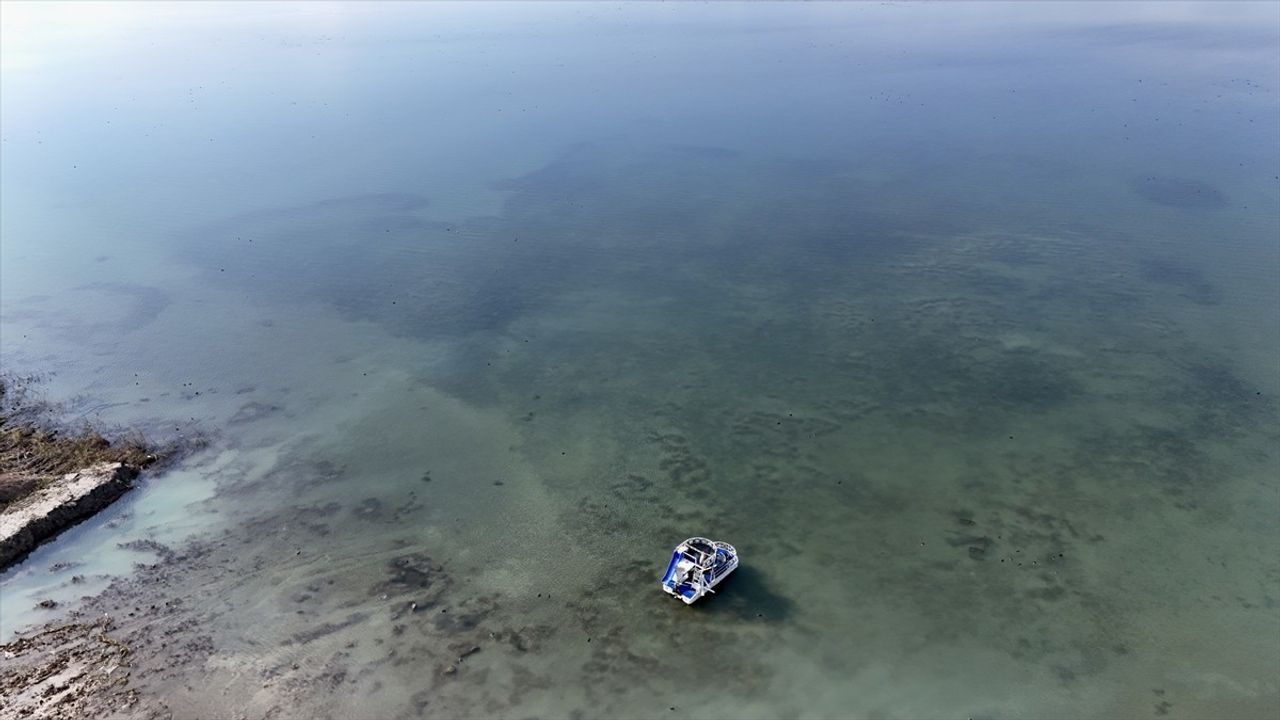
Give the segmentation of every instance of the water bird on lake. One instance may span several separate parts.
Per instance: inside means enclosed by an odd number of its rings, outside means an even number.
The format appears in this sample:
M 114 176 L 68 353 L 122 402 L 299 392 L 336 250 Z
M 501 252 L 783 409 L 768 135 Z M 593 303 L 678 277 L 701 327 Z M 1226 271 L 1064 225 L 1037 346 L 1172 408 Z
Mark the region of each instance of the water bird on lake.
M 661 582 L 664 592 L 690 605 L 708 593 L 714 593 L 713 588 L 727 577 L 739 564 L 738 552 L 731 544 L 699 537 L 692 537 L 679 544 L 674 551 Z

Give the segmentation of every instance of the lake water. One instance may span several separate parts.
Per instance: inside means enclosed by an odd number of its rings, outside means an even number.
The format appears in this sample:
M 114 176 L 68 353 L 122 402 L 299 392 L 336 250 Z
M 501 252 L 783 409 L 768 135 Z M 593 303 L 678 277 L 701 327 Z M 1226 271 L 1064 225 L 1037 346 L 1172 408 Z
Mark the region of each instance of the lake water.
M 42 598 L 116 612 L 128 633 L 157 635 L 134 676 L 148 703 L 183 717 L 737 717 L 750 718 L 1275 717 L 1280 704 L 1280 4 L 885 4 L 729 4 L 4 4 L 0 117 L 0 357 L 7 372 L 33 375 L 72 418 L 169 437 L 204 434 L 211 446 L 0 576 L 0 634 L 66 615 L 33 607 Z M 661 594 L 657 581 L 673 545 L 694 534 L 735 543 L 743 565 L 711 598 L 687 608 Z

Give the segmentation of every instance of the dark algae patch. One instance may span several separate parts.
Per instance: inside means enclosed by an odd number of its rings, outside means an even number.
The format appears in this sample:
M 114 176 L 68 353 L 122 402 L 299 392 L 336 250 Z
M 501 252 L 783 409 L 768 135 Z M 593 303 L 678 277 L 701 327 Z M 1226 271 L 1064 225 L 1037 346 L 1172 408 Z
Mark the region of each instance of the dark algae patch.
M 1152 203 L 1185 210 L 1208 210 L 1224 208 L 1227 204 L 1227 197 L 1212 184 L 1198 180 L 1179 178 L 1148 176 L 1134 181 L 1133 187 L 1140 196 Z

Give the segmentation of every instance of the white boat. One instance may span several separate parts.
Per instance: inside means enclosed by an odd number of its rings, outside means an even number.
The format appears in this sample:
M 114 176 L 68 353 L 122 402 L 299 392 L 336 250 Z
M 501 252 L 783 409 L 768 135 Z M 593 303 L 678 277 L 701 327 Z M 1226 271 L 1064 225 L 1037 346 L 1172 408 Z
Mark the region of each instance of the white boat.
M 674 551 L 661 582 L 664 592 L 690 605 L 708 593 L 714 593 L 713 588 L 725 579 L 740 564 L 737 552 L 733 545 L 700 537 L 692 537 L 679 544 Z

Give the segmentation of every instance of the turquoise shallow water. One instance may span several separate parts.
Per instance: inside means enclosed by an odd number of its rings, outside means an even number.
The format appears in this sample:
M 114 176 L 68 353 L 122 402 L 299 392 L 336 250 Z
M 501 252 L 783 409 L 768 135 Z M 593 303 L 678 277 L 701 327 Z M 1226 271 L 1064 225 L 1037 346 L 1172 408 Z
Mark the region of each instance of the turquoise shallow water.
M 493 5 L 105 6 L 88 36 L 82 19 L 37 6 L 6 6 L 0 173 L 0 355 L 7 371 L 42 374 L 44 391 L 77 418 L 211 438 L 211 447 L 0 577 L 0 631 L 57 618 L 33 606 L 45 596 L 91 611 L 166 606 L 124 631 L 175 634 L 182 647 L 149 647 L 155 671 L 136 674 L 147 702 L 186 717 L 237 711 L 252 717 L 1271 717 L 1280 705 L 1278 394 L 1280 275 L 1280 12 L 1275 5 Z M 671 545 L 694 533 L 732 541 L 744 564 L 713 599 L 689 609 L 666 600 L 656 585 Z M 118 546 L 151 538 L 183 559 Z

